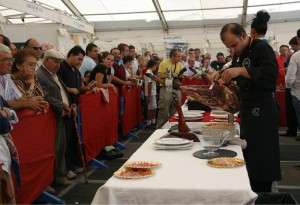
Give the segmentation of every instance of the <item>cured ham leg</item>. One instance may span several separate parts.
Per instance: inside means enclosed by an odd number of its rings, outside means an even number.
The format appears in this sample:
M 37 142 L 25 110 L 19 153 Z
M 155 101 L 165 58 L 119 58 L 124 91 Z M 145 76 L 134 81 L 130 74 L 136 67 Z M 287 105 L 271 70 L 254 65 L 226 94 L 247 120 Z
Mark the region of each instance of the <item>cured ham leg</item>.
M 217 107 L 222 109 L 231 113 L 234 113 L 238 112 L 239 108 L 239 101 L 235 93 L 225 86 L 216 84 L 217 85 L 214 85 L 212 89 L 209 89 L 209 86 L 202 85 L 188 86 L 181 86 L 179 90 L 203 104 L 212 107 Z
M 182 92 L 200 102 L 201 103 L 210 107 L 217 107 L 222 109 L 231 113 L 235 113 L 238 112 L 239 108 L 239 101 L 237 97 L 238 90 L 239 90 L 237 86 L 233 83 L 230 83 L 226 85 L 229 87 L 227 87 L 223 85 L 219 85 L 217 82 L 210 90 L 209 87 L 211 86 L 201 85 L 197 85 L 181 86 L 179 82 L 173 80 L 173 89 L 177 90 L 178 89 Z M 157 77 L 153 75 L 149 74 L 146 73 L 145 75 L 150 78 L 156 82 L 164 85 L 165 84 L 164 80 Z

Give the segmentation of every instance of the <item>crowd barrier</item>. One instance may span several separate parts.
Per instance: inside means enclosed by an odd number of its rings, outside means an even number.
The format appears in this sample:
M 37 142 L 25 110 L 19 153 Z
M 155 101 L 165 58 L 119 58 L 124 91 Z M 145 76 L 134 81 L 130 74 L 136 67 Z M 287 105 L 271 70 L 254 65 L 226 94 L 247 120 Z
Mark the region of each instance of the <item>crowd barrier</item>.
M 118 125 L 120 101 L 118 93 L 114 93 L 110 88 L 109 91 L 109 103 L 106 103 L 103 99 L 103 93 L 95 94 L 89 92 L 80 96 L 79 101 L 80 110 L 82 123 L 82 142 L 84 146 L 85 150 L 85 155 L 87 163 L 94 159 L 100 152 L 105 146 L 112 145 L 118 140 Z
M 122 127 L 122 134 L 125 135 L 129 132 L 141 122 L 142 122 L 142 118 L 141 97 L 141 91 L 142 87 L 140 86 L 130 86 L 132 87 L 123 86 L 122 89 L 122 95 L 124 98 L 124 107 L 123 118 L 121 119 Z
M 54 114 L 50 109 L 44 114 L 36 114 L 31 110 L 26 110 L 18 111 L 17 114 L 19 119 L 19 123 L 15 125 L 11 134 L 19 155 L 21 183 L 21 189 L 17 189 L 16 183 L 15 179 L 14 182 L 16 201 L 19 204 L 30 204 L 38 197 L 53 180 L 54 163 L 55 159 L 54 145 L 54 141 L 56 126 Z
M 14 178 L 14 184 L 16 196 L 16 200 L 18 204 L 30 204 L 42 194 L 47 186 L 52 182 L 55 162 L 54 141 L 56 127 L 54 114 L 50 109 L 44 114 L 37 114 L 30 110 L 26 110 L 18 111 L 19 123 L 15 125 L 11 134 L 18 151 L 19 155 L 21 182 L 21 189 L 17 188 L 16 183 Z M 87 163 L 95 158 L 105 146 L 114 145 L 118 139 L 118 128 L 120 104 L 120 99 L 119 94 L 109 90 L 109 104 L 104 101 L 102 93 L 94 94 L 89 92 L 80 96 L 79 101 L 81 120 L 82 141 L 85 149 L 85 155 Z M 142 120 L 141 101 L 141 87 L 134 86 L 129 89 L 125 86 L 123 87 L 124 105 L 123 117 L 121 120 L 123 133 L 126 134 Z

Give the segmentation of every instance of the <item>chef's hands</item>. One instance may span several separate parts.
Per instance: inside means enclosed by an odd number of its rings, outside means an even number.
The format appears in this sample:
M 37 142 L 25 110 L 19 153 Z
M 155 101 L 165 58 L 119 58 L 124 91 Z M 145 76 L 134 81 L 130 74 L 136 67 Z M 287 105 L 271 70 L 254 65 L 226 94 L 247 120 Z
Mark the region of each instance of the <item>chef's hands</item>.
M 221 76 L 221 80 L 222 80 L 226 83 L 230 82 L 232 78 L 234 78 L 240 75 L 239 67 L 234 67 L 236 68 L 232 68 L 224 70 Z
M 224 82 L 224 83 L 228 83 L 229 82 L 234 78 L 235 78 L 239 76 L 243 76 L 243 77 L 251 79 L 251 77 L 248 72 L 246 68 L 242 67 L 236 67 L 228 69 L 227 69 L 222 73 L 221 78 Z
M 222 86 L 222 84 L 230 82 L 232 79 L 237 77 L 241 75 L 242 76 L 247 77 L 245 78 L 250 78 L 250 77 L 246 68 L 242 67 L 236 67 L 232 68 L 223 70 L 221 75 L 220 76 L 220 72 L 216 71 L 213 72 L 211 76 L 212 83 L 213 82 L 219 82 Z

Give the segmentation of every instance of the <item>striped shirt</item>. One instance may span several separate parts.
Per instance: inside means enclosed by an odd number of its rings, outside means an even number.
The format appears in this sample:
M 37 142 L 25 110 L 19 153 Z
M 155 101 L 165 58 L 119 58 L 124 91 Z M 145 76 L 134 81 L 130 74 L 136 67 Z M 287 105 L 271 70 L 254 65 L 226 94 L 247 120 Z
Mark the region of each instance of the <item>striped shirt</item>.
M 5 75 L 0 75 L 0 94 L 4 99 L 8 101 L 15 100 L 19 99 L 22 95 L 21 93 L 12 80 L 9 73 Z

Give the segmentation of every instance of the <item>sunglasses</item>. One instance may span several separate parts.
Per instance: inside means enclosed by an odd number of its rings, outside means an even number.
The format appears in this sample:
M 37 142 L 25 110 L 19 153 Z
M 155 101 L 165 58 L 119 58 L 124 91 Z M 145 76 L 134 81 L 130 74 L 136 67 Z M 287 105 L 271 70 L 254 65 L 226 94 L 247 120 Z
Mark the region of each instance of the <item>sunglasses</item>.
M 35 50 L 42 50 L 42 47 L 40 46 L 32 46 L 34 47 L 30 47 L 33 48 Z

